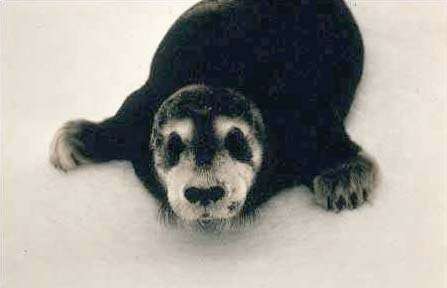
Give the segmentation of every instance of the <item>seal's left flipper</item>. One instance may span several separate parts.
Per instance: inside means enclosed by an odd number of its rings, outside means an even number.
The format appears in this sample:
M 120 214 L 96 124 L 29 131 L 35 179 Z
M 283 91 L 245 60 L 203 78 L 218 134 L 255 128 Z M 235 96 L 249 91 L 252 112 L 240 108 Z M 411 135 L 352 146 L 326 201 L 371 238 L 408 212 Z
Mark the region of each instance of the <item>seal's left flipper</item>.
M 149 130 L 151 126 L 152 100 L 157 98 L 152 96 L 145 85 L 130 95 L 119 110 L 114 116 L 99 122 L 94 122 L 82 119 L 66 122 L 56 133 L 50 147 L 50 162 L 57 168 L 64 171 L 72 170 L 81 165 L 92 163 L 100 163 L 115 160 L 130 160 L 142 158 L 147 152 L 149 145 Z
M 137 140 L 138 133 L 137 126 L 124 125 L 119 123 L 112 117 L 101 122 L 94 122 L 82 119 L 70 121 L 64 124 L 56 133 L 50 147 L 50 162 L 58 169 L 65 171 L 71 170 L 85 164 L 106 162 L 112 160 L 128 160 L 131 151 L 136 150 L 135 146 L 139 143 Z
M 317 203 L 329 210 L 340 211 L 344 209 L 354 209 L 360 206 L 367 200 L 375 185 L 377 174 L 377 169 L 373 161 L 363 153 L 361 151 L 359 154 L 340 163 L 334 167 L 322 171 L 321 174 L 314 178 L 313 185 L 314 196 Z

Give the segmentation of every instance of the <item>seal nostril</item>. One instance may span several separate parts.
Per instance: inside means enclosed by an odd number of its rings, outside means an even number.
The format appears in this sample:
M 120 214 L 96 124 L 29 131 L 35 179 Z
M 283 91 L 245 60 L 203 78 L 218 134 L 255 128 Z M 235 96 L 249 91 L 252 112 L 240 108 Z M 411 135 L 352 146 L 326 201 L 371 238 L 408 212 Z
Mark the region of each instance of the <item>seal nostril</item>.
M 195 203 L 202 199 L 201 198 L 203 193 L 202 192 L 200 189 L 193 187 L 189 187 L 191 188 L 187 188 L 185 192 L 185 197 L 189 202 L 194 203 Z
M 214 201 L 215 202 L 219 200 L 224 197 L 225 192 L 223 188 L 218 186 L 213 186 L 215 187 L 211 187 L 208 192 L 210 196 L 210 200 Z

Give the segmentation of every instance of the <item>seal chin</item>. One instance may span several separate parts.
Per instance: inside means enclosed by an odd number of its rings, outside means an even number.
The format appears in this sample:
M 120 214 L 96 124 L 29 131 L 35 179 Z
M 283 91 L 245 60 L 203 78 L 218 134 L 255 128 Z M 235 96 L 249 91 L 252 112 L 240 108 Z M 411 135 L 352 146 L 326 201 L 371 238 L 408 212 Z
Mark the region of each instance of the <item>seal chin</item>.
M 231 222 L 229 220 L 225 219 L 221 219 L 203 218 L 199 218 L 195 223 L 194 228 L 201 231 L 206 232 L 219 232 L 223 231 L 231 226 Z
M 176 212 L 168 202 L 160 207 L 159 218 L 164 224 L 181 227 L 187 230 L 198 231 L 209 233 L 218 233 L 228 231 L 233 231 L 242 228 L 247 224 L 253 223 L 257 214 L 245 214 L 243 211 L 244 201 L 236 201 L 225 204 L 226 210 L 217 209 L 213 210 L 211 207 L 204 209 L 197 210 L 192 213 L 185 213 L 185 210 Z M 229 205 L 232 209 L 228 209 Z

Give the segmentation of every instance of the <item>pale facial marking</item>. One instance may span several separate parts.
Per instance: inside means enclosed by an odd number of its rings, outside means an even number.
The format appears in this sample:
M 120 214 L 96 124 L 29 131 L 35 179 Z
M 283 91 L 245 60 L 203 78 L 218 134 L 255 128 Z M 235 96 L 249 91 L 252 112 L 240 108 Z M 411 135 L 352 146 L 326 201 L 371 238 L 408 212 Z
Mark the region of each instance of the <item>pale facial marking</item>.
M 249 144 L 252 151 L 253 158 L 252 159 L 256 169 L 259 169 L 262 163 L 262 148 L 256 138 L 254 134 L 255 133 L 251 127 L 243 120 L 239 118 L 233 118 L 225 116 L 220 116 L 215 119 L 214 126 L 215 132 L 217 136 L 221 139 L 225 139 L 228 133 L 234 128 L 240 129 L 246 138 Z
M 214 126 L 215 131 L 217 136 L 221 138 L 225 138 L 225 137 L 231 129 L 235 127 L 240 129 L 244 134 L 246 136 L 250 134 L 250 129 L 249 125 L 242 120 L 238 118 L 232 118 L 225 116 L 220 116 L 215 119 Z
M 162 127 L 161 132 L 161 133 L 165 139 L 167 139 L 171 133 L 176 132 L 182 139 L 183 140 L 191 140 L 193 135 L 194 129 L 194 124 L 192 120 L 190 119 L 181 119 L 177 120 L 172 120 L 168 122 Z

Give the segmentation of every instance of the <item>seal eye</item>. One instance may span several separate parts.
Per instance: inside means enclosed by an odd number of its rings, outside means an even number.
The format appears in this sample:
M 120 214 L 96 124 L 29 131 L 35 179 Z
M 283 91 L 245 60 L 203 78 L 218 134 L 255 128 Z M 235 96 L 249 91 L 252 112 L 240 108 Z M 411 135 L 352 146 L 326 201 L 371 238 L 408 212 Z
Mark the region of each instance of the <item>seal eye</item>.
M 185 148 L 185 145 L 182 140 L 180 136 L 175 132 L 174 132 L 170 134 L 168 142 L 166 147 L 167 153 L 166 152 L 167 158 L 167 162 L 169 166 L 173 166 L 177 164 L 179 160 L 181 154 Z
M 245 137 L 241 130 L 238 128 L 233 128 L 227 135 L 225 139 L 225 147 L 229 152 L 232 157 L 237 160 L 243 162 L 248 162 L 251 160 L 252 156 L 251 150 Z

